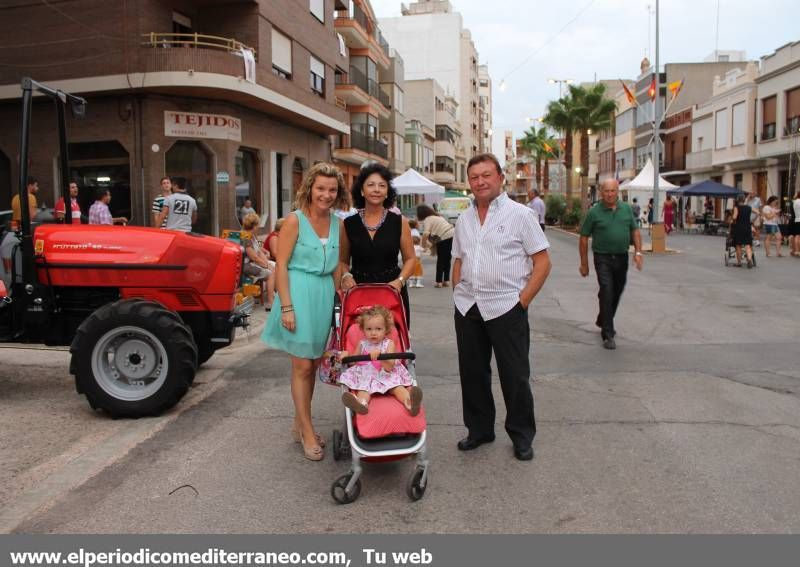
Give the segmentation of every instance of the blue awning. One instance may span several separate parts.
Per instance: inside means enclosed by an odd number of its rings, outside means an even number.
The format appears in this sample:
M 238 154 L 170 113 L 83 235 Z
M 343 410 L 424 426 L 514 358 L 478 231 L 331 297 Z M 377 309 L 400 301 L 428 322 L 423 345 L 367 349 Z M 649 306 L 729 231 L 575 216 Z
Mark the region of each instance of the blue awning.
M 709 179 L 692 184 L 682 186 L 676 189 L 669 190 L 668 194 L 676 196 L 693 197 L 704 196 L 722 198 L 733 198 L 745 192 L 734 187 L 728 186 Z

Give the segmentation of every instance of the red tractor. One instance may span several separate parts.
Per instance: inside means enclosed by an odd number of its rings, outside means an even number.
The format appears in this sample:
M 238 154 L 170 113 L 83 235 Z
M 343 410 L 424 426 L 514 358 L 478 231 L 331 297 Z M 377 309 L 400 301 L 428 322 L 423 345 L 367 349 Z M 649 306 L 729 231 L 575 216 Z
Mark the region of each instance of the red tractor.
M 47 345 L 69 345 L 72 356 L 70 367 L 78 392 L 85 395 L 92 408 L 102 409 L 114 417 L 136 417 L 159 414 L 176 404 L 188 390 L 198 367 L 219 349 L 233 342 L 236 326 L 246 326 L 251 305 L 234 305 L 244 262 L 242 248 L 233 242 L 197 234 L 138 227 L 116 227 L 75 224 L 67 213 L 62 224 L 33 224 L 27 206 L 21 206 L 21 225 L 6 235 L 1 246 L 5 276 L 0 282 L 0 340 L 6 342 L 43 343 Z M 20 203 L 27 203 L 26 188 L 31 99 L 34 90 L 53 99 L 58 111 L 62 191 L 68 186 L 65 108 L 68 104 L 77 118 L 85 114 L 85 100 L 24 78 L 20 146 Z

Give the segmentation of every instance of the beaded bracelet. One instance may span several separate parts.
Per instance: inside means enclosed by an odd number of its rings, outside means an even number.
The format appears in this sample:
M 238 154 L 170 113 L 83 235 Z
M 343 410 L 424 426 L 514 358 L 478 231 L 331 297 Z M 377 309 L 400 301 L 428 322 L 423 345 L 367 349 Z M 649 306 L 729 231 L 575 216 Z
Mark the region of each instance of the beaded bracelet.
M 293 312 L 294 310 L 293 306 L 291 305 L 281 306 L 281 313 L 286 313 Z

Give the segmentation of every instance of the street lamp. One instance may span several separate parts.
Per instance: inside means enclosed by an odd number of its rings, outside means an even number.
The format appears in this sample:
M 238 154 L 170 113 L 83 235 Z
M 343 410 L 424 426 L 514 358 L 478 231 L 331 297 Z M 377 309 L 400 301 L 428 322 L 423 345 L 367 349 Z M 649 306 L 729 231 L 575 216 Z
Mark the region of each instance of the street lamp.
M 574 83 L 573 79 L 560 79 L 550 78 L 546 80 L 550 84 L 559 84 L 559 98 L 563 97 L 562 96 L 562 85 L 566 84 L 567 85 Z

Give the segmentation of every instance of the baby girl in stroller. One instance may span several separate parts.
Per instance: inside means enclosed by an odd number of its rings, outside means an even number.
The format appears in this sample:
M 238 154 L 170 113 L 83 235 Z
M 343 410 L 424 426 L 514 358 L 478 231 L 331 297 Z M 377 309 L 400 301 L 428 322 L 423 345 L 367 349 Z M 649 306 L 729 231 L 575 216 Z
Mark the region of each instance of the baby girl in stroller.
M 369 409 L 369 401 L 372 394 L 390 394 L 403 404 L 413 417 L 419 413 L 422 400 L 422 389 L 413 384 L 412 377 L 404 365 L 395 360 L 377 360 L 380 354 L 396 352 L 394 343 L 389 337 L 394 326 L 392 313 L 385 307 L 378 305 L 367 309 L 358 316 L 357 322 L 364 336 L 358 346 L 358 352 L 350 353 L 343 351 L 339 353 L 340 359 L 352 355 L 370 355 L 371 360 L 357 363 L 345 370 L 339 377 L 339 383 L 351 389 L 342 393 L 342 403 L 356 414 L 367 414 Z

